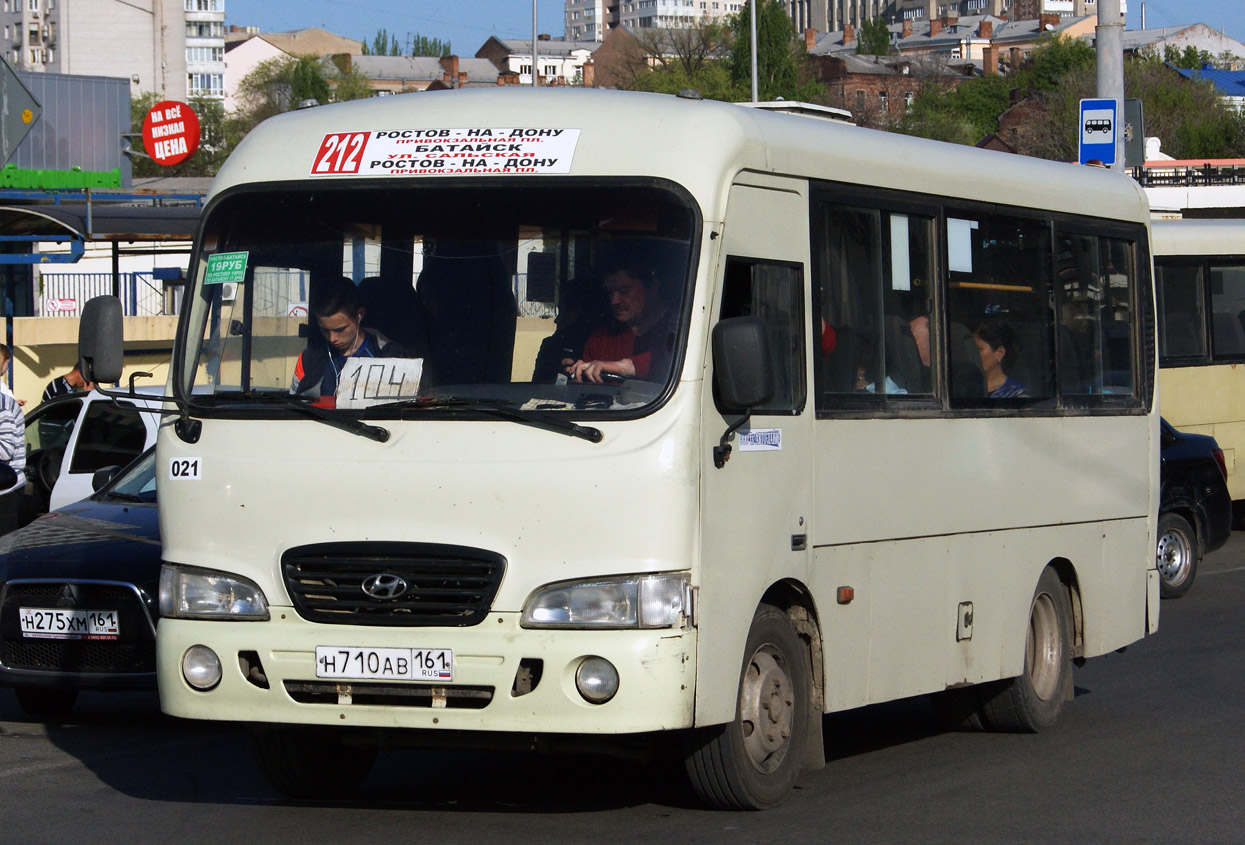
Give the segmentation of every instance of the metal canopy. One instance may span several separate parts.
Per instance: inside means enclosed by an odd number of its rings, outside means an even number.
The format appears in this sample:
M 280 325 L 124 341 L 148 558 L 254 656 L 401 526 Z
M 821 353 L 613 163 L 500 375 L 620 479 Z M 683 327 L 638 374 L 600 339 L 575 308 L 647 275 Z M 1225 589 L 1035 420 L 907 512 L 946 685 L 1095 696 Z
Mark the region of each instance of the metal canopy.
M 147 206 L 141 207 L 90 203 L 62 203 L 57 205 L 0 206 L 0 239 L 12 236 L 45 236 L 59 239 L 66 236 L 86 241 L 110 241 L 114 242 L 180 240 L 192 240 L 202 208 L 194 205 Z

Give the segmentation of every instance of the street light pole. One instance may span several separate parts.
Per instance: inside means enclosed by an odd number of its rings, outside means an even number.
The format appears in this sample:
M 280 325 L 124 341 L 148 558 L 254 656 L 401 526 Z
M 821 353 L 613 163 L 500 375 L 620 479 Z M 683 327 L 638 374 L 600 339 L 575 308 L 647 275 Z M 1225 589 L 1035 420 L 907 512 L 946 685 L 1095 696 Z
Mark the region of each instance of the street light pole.
M 757 0 L 749 0 L 750 16 L 750 48 L 751 90 L 751 102 L 758 102 L 757 28 L 756 11 Z
M 1117 125 L 1115 162 L 1111 169 L 1124 171 L 1124 133 L 1117 128 L 1123 123 L 1124 107 L 1124 93 L 1122 39 L 1124 23 L 1120 10 L 1120 0 L 1098 0 L 1098 23 L 1096 29 L 1097 75 L 1097 96 L 1102 99 L 1114 99 L 1116 104 Z
M 537 0 L 533 0 L 532 5 L 532 64 L 531 68 L 532 74 L 532 83 L 533 87 L 539 87 L 539 78 L 537 56 Z

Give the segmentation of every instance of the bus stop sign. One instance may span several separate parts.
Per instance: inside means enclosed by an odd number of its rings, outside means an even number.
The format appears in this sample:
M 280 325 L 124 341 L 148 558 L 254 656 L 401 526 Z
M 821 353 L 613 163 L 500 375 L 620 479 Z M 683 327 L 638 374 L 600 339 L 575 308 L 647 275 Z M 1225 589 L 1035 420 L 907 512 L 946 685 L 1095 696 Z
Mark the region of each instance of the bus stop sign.
M 1116 155 L 1117 123 L 1117 102 L 1113 99 L 1081 99 L 1080 103 L 1079 122 L 1079 163 L 1084 165 L 1092 162 L 1110 166 L 1115 165 Z

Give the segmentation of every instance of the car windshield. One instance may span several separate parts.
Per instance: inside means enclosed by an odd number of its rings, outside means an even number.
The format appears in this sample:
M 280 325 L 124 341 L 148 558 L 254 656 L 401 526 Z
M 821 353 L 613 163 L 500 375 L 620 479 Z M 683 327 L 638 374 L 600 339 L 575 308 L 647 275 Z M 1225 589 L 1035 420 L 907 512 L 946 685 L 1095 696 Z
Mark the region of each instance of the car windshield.
M 201 407 L 278 407 L 294 401 L 334 413 L 348 411 L 378 417 L 455 408 L 461 411 L 603 412 L 641 408 L 665 395 L 680 360 L 698 220 L 694 207 L 677 188 L 654 184 L 563 182 L 555 184 L 506 182 L 446 187 L 319 185 L 227 195 L 211 209 L 201 238 L 190 313 L 191 339 L 181 360 L 179 382 Z
M 131 502 L 152 504 L 156 503 L 155 453 L 154 448 L 148 450 L 119 473 L 98 495 L 102 499 L 117 499 Z

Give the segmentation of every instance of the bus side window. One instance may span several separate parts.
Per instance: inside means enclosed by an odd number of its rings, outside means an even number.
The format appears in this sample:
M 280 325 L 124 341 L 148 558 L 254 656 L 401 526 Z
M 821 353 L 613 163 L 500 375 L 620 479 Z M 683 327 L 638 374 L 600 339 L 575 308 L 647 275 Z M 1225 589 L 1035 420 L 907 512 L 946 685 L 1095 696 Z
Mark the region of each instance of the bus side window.
M 1213 264 L 1210 268 L 1210 279 L 1212 298 L 1214 353 L 1216 358 L 1238 358 L 1245 355 L 1245 327 L 1241 319 L 1245 314 L 1245 267 Z
M 963 400 L 961 404 L 997 404 L 998 400 L 1035 400 L 1054 396 L 1054 359 L 1050 323 L 1050 226 L 1043 220 L 993 214 L 947 218 L 948 301 L 951 348 L 952 399 Z M 956 337 L 965 330 L 970 334 L 973 360 L 969 361 Z M 979 390 L 975 380 L 983 380 Z
M 866 407 L 880 403 L 885 396 L 933 396 L 931 350 L 937 348 L 937 320 L 931 320 L 932 220 L 928 217 L 871 209 L 821 204 L 818 210 L 817 258 L 819 317 L 812 327 L 821 341 L 816 348 L 819 407 Z
M 1060 311 L 1060 360 L 1076 360 L 1079 371 L 1075 375 L 1061 367 L 1061 392 L 1065 395 L 1104 394 L 1129 395 L 1135 392 L 1134 342 L 1129 329 L 1135 280 L 1131 243 L 1120 239 L 1073 233 L 1060 233 L 1057 257 Z
M 753 413 L 798 413 L 803 407 L 805 399 L 803 281 L 800 266 L 789 264 L 728 257 L 723 292 L 721 319 L 742 316 L 758 316 L 765 322 L 773 361 L 776 390 L 773 400 L 765 406 L 755 409 Z
M 1196 264 L 1156 264 L 1156 288 L 1161 316 L 1159 342 L 1161 359 L 1204 359 L 1207 353 L 1205 315 L 1205 298 L 1203 266 L 1200 262 Z

